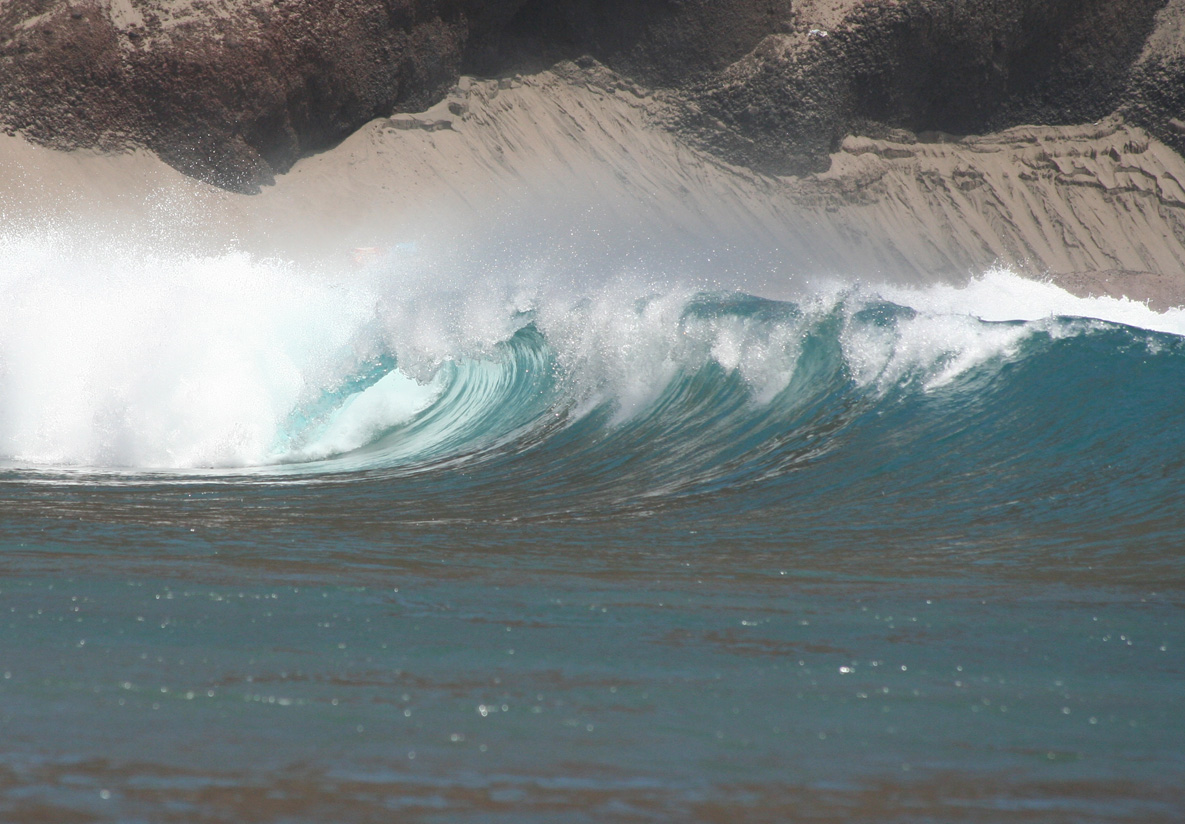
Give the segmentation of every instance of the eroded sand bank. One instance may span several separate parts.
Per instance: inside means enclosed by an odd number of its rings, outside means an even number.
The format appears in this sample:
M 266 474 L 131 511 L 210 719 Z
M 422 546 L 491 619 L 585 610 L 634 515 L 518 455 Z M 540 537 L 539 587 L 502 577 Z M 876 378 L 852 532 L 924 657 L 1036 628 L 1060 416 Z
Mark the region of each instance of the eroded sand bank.
M 1126 295 L 1161 307 L 1185 304 L 1185 160 L 1140 130 L 1115 120 L 1079 127 L 1022 127 L 987 136 L 897 135 L 893 141 L 849 136 L 833 155 L 829 172 L 806 177 L 769 177 L 731 166 L 692 148 L 658 125 L 669 112 L 663 101 L 597 65 L 563 64 L 548 72 L 501 81 L 464 78 L 448 98 L 427 112 L 375 120 L 331 151 L 305 159 L 257 196 L 234 194 L 186 178 L 146 152 L 113 155 L 53 152 L 12 137 L 0 137 L 0 214 L 9 228 L 100 222 L 117 235 L 154 233 L 198 250 L 233 246 L 264 255 L 306 255 L 324 261 L 347 260 L 358 249 L 380 249 L 429 235 L 462 244 L 504 236 L 527 244 L 570 243 L 574 255 L 619 247 L 687 250 L 686 259 L 734 258 L 737 267 L 752 269 L 743 287 L 774 297 L 789 296 L 819 277 L 900 282 L 960 281 L 1000 263 L 1082 294 Z

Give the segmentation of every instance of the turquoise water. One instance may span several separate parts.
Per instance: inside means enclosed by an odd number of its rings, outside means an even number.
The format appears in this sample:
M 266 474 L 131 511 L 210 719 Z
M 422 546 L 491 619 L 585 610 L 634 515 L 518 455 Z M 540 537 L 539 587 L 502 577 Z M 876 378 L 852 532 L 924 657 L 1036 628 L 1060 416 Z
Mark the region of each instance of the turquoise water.
M 5 281 L 0 375 L 0 819 L 18 821 L 1179 821 L 1185 813 L 1185 554 L 1185 450 L 1185 315 L 1126 302 L 1082 299 L 996 271 L 960 288 L 826 287 L 789 301 L 625 279 L 580 291 L 511 281 L 509 291 L 410 292 L 388 263 L 351 287 L 238 256 L 175 263 L 130 302 L 118 277 L 78 285 L 49 258 L 38 277 Z

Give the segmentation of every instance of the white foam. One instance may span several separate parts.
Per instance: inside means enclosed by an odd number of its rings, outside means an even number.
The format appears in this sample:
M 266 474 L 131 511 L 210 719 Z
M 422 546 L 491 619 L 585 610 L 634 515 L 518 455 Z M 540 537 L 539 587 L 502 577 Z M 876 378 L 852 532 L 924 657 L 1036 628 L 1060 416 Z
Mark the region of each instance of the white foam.
M 623 277 L 583 299 L 554 300 L 545 302 L 538 307 L 538 326 L 556 351 L 560 365 L 576 385 L 575 393 L 583 399 L 581 413 L 611 399 L 617 406 L 617 420 L 623 420 L 652 405 L 677 373 L 686 347 L 679 323 L 694 293 L 692 289 L 660 285 Z
M 1024 278 L 1009 270 L 996 268 L 962 285 L 886 286 L 858 288 L 848 296 L 848 319 L 842 339 L 845 357 L 857 383 L 886 388 L 915 377 L 926 390 L 943 386 L 972 368 L 992 360 L 1003 361 L 1013 356 L 1023 340 L 1038 332 L 1057 338 L 1081 334 L 1103 328 L 1104 324 L 1119 324 L 1152 332 L 1185 335 L 1185 311 L 1177 309 L 1159 313 L 1144 303 L 1124 298 L 1076 296 L 1053 284 Z M 879 299 L 913 309 L 917 313 L 887 326 L 858 322 L 856 312 Z
M 863 385 L 875 384 L 884 390 L 916 377 L 926 391 L 944 386 L 963 373 L 992 359 L 1004 359 L 1012 356 L 1020 342 L 1036 330 L 1030 326 L 986 323 L 968 315 L 920 313 L 910 318 L 898 318 L 891 327 L 858 322 L 851 315 L 841 338 L 845 358 L 857 383 Z
M 880 286 L 874 290 L 886 299 L 927 313 L 970 316 L 985 321 L 1033 321 L 1055 317 L 1092 319 L 1168 334 L 1185 335 L 1185 309 L 1178 308 L 1161 312 L 1150 308 L 1146 303 L 1125 298 L 1075 296 L 1054 284 L 1023 278 L 1007 268 L 995 268 L 963 285 L 938 284 L 921 287 Z
M 158 467 L 162 468 L 253 465 L 269 461 L 281 425 L 314 385 L 340 368 L 374 313 L 374 299 L 366 290 L 324 281 L 288 263 L 256 260 L 237 252 L 201 257 L 159 255 L 114 238 L 69 239 L 62 236 L 23 237 L 6 234 L 0 242 L 0 432 L 0 459 L 19 464 Z
M 337 273 L 309 271 L 291 262 L 256 259 L 235 250 L 216 255 L 166 254 L 156 236 L 152 248 L 103 234 L 8 231 L 0 233 L 0 462 L 21 465 L 162 468 L 233 467 L 326 458 L 365 446 L 414 417 L 441 396 L 441 366 L 466 363 L 474 409 L 443 417 L 422 434 L 430 443 L 451 444 L 450 426 L 462 426 L 505 386 L 495 348 L 533 319 L 552 347 L 578 413 L 612 402 L 619 422 L 650 408 L 678 374 L 714 362 L 746 380 L 756 403 L 769 402 L 789 385 L 811 327 L 841 312 L 843 353 L 857 382 L 887 387 L 916 377 L 926 389 L 942 386 L 981 363 L 1011 357 L 1027 335 L 1082 334 L 1090 325 L 1057 319 L 1072 316 L 1185 335 L 1185 311 L 1158 313 L 1134 301 L 1078 297 L 997 269 L 963 286 L 848 288 L 821 291 L 779 321 L 724 311 L 688 311 L 701 286 L 684 280 L 651 281 L 645 274 L 610 272 L 599 282 L 577 283 L 539 268 L 468 261 L 411 249 L 359 268 L 347 264 Z M 351 397 L 337 396 L 362 365 L 393 351 L 400 368 Z M 882 298 L 915 311 L 879 325 L 860 312 Z M 307 409 L 319 409 L 320 420 L 304 420 Z M 326 397 L 336 399 L 336 409 L 317 406 Z
M 346 398 L 342 405 L 333 411 L 324 425 L 313 437 L 309 444 L 288 454 L 284 460 L 319 460 L 354 451 L 371 443 L 384 433 L 396 426 L 407 423 L 439 397 L 443 387 L 439 376 L 425 386 L 395 369 L 367 388 Z

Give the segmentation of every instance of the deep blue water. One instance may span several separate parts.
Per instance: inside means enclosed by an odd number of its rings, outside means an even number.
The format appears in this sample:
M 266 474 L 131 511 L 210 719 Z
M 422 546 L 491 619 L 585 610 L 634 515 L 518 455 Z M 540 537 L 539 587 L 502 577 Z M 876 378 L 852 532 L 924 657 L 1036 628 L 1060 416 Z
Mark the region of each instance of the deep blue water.
M 401 314 L 398 301 L 322 302 L 316 317 L 255 315 L 250 322 L 288 331 L 254 339 L 196 323 L 129 359 L 122 331 L 103 338 L 115 355 L 54 360 L 12 309 L 0 343 L 0 809 L 12 821 L 1180 821 L 1185 814 L 1185 437 L 1185 317 L 1129 304 L 1081 299 L 998 272 L 961 289 L 838 289 L 783 303 L 736 294 L 626 287 L 559 300 L 478 301 L 488 313 Z

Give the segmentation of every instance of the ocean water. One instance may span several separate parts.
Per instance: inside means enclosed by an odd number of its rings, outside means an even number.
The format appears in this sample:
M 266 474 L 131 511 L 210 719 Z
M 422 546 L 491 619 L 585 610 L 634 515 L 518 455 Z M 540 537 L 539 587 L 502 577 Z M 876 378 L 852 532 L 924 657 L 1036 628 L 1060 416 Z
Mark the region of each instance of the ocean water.
M 19 822 L 758 821 L 1177 822 L 1185 817 L 1185 311 L 1155 312 L 1138 302 L 1083 298 L 994 269 L 961 286 L 888 286 L 841 276 L 782 301 L 644 266 L 562 278 L 542 264 L 447 274 L 448 260 L 404 242 L 336 272 L 242 253 L 192 254 L 12 230 L 0 238 L 0 820 Z

